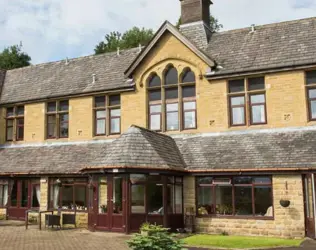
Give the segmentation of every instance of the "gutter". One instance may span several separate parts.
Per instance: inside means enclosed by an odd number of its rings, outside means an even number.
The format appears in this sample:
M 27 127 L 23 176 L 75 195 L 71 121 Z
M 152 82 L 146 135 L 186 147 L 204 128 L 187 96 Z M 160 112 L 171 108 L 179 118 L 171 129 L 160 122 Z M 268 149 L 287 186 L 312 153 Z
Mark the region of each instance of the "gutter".
M 248 71 L 233 72 L 221 73 L 217 73 L 213 71 L 205 74 L 203 76 L 209 80 L 213 80 L 224 79 L 228 77 L 232 78 L 237 77 L 253 75 L 264 74 L 281 72 L 285 72 L 295 70 L 307 69 L 316 67 L 316 63 L 311 63 L 307 64 L 303 64 L 295 66 L 289 66 L 283 67 L 285 66 L 279 67 L 274 67 L 250 70 Z
M 34 99 L 24 100 L 26 101 L 6 102 L 1 102 L 0 105 L 1 106 L 16 104 L 27 104 L 41 102 L 45 102 L 58 99 L 66 98 L 72 98 L 72 97 L 76 98 L 89 96 L 99 94 L 112 94 L 128 92 L 135 91 L 135 84 L 132 84 L 134 85 L 123 87 L 118 88 L 114 88 L 107 90 L 100 90 L 92 91 L 84 93 L 74 94 L 70 94 L 54 96 L 47 97 Z

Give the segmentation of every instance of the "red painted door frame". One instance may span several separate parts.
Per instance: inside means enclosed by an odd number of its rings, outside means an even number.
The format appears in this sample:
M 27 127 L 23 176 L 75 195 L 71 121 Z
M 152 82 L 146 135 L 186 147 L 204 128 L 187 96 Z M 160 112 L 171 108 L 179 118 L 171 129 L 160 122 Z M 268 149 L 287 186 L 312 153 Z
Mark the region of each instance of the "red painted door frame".
M 127 191 L 128 193 L 127 186 L 127 175 L 115 175 L 111 174 L 107 176 L 107 214 L 98 214 L 98 210 L 99 204 L 98 205 L 99 193 L 99 181 L 97 180 L 94 181 L 94 186 L 97 187 L 93 189 L 93 197 L 94 195 L 93 204 L 93 208 L 89 210 L 89 220 L 88 224 L 90 229 L 95 229 L 107 231 L 122 232 L 126 232 L 127 226 L 126 227 L 127 219 Z M 122 197 L 121 206 L 122 212 L 119 214 L 114 213 L 114 200 L 113 194 L 114 178 L 116 177 L 122 177 Z M 104 224 L 97 221 L 98 220 L 102 220 L 103 219 Z M 103 226 L 97 226 L 101 224 Z
M 13 182 L 17 181 L 16 182 L 17 186 L 17 197 L 16 206 L 12 206 L 11 204 L 12 202 L 11 198 L 12 198 L 11 192 L 10 191 L 8 197 L 9 199 L 9 205 L 7 209 L 7 215 L 9 219 L 21 220 L 25 220 L 25 213 L 31 206 L 31 201 L 32 187 L 31 180 L 23 179 L 14 179 Z M 26 180 L 28 189 L 27 198 L 27 202 L 26 206 L 22 207 L 22 182 Z M 13 186 L 11 188 L 12 183 L 12 181 L 9 186 L 9 190 L 12 190 Z
M 305 219 L 305 228 L 306 236 L 315 239 L 316 237 L 316 231 L 315 222 L 316 224 L 315 218 L 316 214 L 315 211 L 315 187 L 316 183 L 314 174 L 306 174 L 303 178 L 304 199 Z

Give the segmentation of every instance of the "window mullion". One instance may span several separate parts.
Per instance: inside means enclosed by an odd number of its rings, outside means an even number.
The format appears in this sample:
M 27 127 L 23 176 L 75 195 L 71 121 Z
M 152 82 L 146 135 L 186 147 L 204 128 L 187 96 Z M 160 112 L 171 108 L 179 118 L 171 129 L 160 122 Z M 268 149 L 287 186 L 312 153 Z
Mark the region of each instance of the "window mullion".
M 167 122 L 166 116 L 167 118 L 166 109 L 166 105 L 165 92 L 165 88 L 163 87 L 161 87 L 161 110 L 162 116 L 161 127 L 161 131 L 164 132 L 166 131 L 166 120 Z
M 56 118 L 56 129 L 55 127 L 56 138 L 57 140 L 60 136 L 60 133 L 59 135 L 60 131 L 60 120 L 59 113 L 57 113 L 55 114 Z

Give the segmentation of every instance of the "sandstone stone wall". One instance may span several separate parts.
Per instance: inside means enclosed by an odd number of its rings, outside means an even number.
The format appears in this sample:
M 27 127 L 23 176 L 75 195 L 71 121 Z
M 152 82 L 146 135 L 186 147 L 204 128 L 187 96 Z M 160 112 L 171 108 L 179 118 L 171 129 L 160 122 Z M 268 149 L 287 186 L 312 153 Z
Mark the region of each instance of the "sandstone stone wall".
M 196 218 L 196 226 L 197 232 L 215 234 L 220 234 L 224 232 L 233 235 L 268 236 L 266 237 L 302 238 L 305 236 L 304 207 L 303 194 L 302 175 L 273 175 L 273 196 L 274 216 L 274 220 L 246 219 L 230 218 L 206 217 Z M 184 194 L 184 208 L 195 207 L 195 177 L 184 177 L 184 190 L 187 190 Z M 286 198 L 291 201 L 291 205 L 287 208 L 282 208 L 279 202 L 281 198 Z M 288 194 L 286 194 L 285 185 L 286 180 L 288 185 Z
M 6 209 L 4 208 L 0 208 L 0 220 L 7 218 L 6 217 Z
M 46 177 L 42 177 L 41 180 L 40 186 L 41 194 L 40 207 L 40 211 L 47 211 L 48 209 L 49 195 L 49 191 L 48 178 Z M 77 211 L 76 216 L 76 221 L 77 227 L 83 227 L 87 228 L 88 226 L 88 215 L 87 211 L 81 212 L 82 211 Z M 45 215 L 44 212 L 41 216 L 41 221 L 43 228 L 45 224 Z M 70 214 L 74 214 L 74 212 L 70 211 L 62 211 L 62 215 L 64 213 Z M 57 214 L 57 211 L 54 213 Z M 61 219 L 61 223 L 62 225 L 62 221 Z

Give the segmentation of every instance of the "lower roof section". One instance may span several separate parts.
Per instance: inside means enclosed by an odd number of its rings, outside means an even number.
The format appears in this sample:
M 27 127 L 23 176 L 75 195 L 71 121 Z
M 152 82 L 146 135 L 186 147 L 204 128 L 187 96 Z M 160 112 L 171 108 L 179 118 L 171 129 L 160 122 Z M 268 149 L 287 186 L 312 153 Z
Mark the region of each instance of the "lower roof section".
M 114 169 L 137 170 L 191 172 L 195 173 L 210 172 L 216 173 L 262 171 L 299 171 L 316 170 L 316 127 L 310 127 L 283 129 L 260 130 L 176 136 L 172 137 L 154 132 L 132 125 L 129 130 L 114 141 L 109 140 L 51 144 L 7 146 L 0 147 L 0 175 L 51 174 L 79 174 L 93 170 Z

